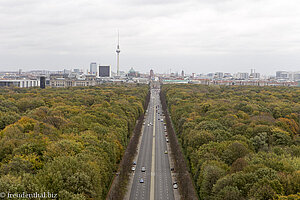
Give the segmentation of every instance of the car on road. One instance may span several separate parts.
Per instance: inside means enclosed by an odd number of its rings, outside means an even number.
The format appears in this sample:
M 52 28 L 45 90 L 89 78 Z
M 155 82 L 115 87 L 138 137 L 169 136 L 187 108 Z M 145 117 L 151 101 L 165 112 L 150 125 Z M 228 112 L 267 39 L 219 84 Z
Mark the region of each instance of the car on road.
M 163 122 L 163 119 L 161 119 L 161 122 Z
M 164 154 L 168 154 L 167 149 L 166 151 L 165 149 Z
M 150 126 L 149 122 L 148 124 L 148 128 Z
M 134 160 L 133 165 L 136 165 L 136 162 Z
M 142 183 L 144 183 L 144 180 L 141 178 L 139 182 Z
M 166 141 L 168 144 L 169 141 L 167 137 Z
M 133 171 L 135 171 L 135 167 L 134 166 L 130 169 Z
M 141 169 L 141 172 L 145 172 L 146 170 L 145 166 L 144 168 L 143 166 Z
M 176 189 L 178 189 L 178 185 L 177 182 L 174 182 L 173 184 L 173 188 Z
M 143 125 L 145 125 L 145 122 L 143 122 Z

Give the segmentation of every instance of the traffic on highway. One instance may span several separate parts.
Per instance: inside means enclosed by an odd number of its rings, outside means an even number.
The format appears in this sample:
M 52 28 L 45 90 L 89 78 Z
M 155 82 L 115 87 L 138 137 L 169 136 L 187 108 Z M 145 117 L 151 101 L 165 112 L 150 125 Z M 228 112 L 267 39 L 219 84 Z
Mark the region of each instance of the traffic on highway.
M 172 181 L 171 170 L 170 166 L 168 148 L 167 149 L 168 141 L 168 137 L 165 126 L 163 113 L 161 109 L 161 105 L 159 95 L 160 89 L 151 89 L 151 95 L 149 105 L 145 115 L 143 126 L 143 130 L 140 147 L 138 150 L 138 155 L 137 160 L 132 164 L 133 180 L 130 193 L 130 200 L 143 200 L 141 199 L 149 200 L 174 200 L 174 191 L 179 187 L 177 183 Z

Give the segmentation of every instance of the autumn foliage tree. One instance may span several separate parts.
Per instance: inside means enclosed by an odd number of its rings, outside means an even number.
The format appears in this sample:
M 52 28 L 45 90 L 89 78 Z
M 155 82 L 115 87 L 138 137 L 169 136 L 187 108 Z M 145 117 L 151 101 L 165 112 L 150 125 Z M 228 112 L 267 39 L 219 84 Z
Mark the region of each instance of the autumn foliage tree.
M 215 86 L 193 85 L 163 85 L 162 92 L 166 97 L 168 108 L 180 143 L 187 159 L 197 191 L 201 199 L 205 200 L 210 199 L 298 199 L 300 190 L 299 180 L 300 160 L 300 139 L 299 135 L 300 117 L 300 89 L 288 87 L 264 87 L 242 86 Z
M 18 88 L 0 89 L 0 192 L 21 193 L 49 192 L 58 194 L 59 199 L 77 200 L 88 199 L 105 199 L 115 173 L 130 139 L 137 119 L 144 112 L 143 107 L 148 91 L 148 86 L 140 86 L 127 84 L 122 86 L 106 85 L 95 87 L 49 88 L 43 90 L 38 88 L 22 89 Z

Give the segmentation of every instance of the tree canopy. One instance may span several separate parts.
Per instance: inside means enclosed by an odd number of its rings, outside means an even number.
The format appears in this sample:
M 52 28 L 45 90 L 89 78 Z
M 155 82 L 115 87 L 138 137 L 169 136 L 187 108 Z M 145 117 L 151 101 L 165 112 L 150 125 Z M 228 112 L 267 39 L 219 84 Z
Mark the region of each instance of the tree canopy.
M 0 89 L 0 192 L 21 193 L 49 192 L 58 194 L 59 199 L 105 199 L 113 177 L 117 169 L 130 138 L 137 119 L 144 112 L 143 105 L 149 90 L 148 86 L 126 85 L 121 86 L 109 85 L 96 87 L 49 88 L 45 89 L 33 88 L 28 89 L 12 88 Z
M 213 199 L 300 199 L 300 128 L 300 89 L 287 87 L 264 87 L 242 86 L 215 86 L 193 85 L 163 85 L 162 92 L 166 94 L 168 108 L 180 143 L 185 155 L 200 198 L 204 200 Z

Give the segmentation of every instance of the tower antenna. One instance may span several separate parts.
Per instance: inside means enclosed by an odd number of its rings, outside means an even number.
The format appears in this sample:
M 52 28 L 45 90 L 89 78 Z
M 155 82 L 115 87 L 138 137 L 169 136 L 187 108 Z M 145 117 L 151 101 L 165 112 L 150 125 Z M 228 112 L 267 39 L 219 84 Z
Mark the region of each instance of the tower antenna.
M 118 32 L 118 42 L 116 51 L 117 55 L 117 76 L 120 76 L 119 65 L 119 56 L 120 52 L 119 41 L 119 29 Z

